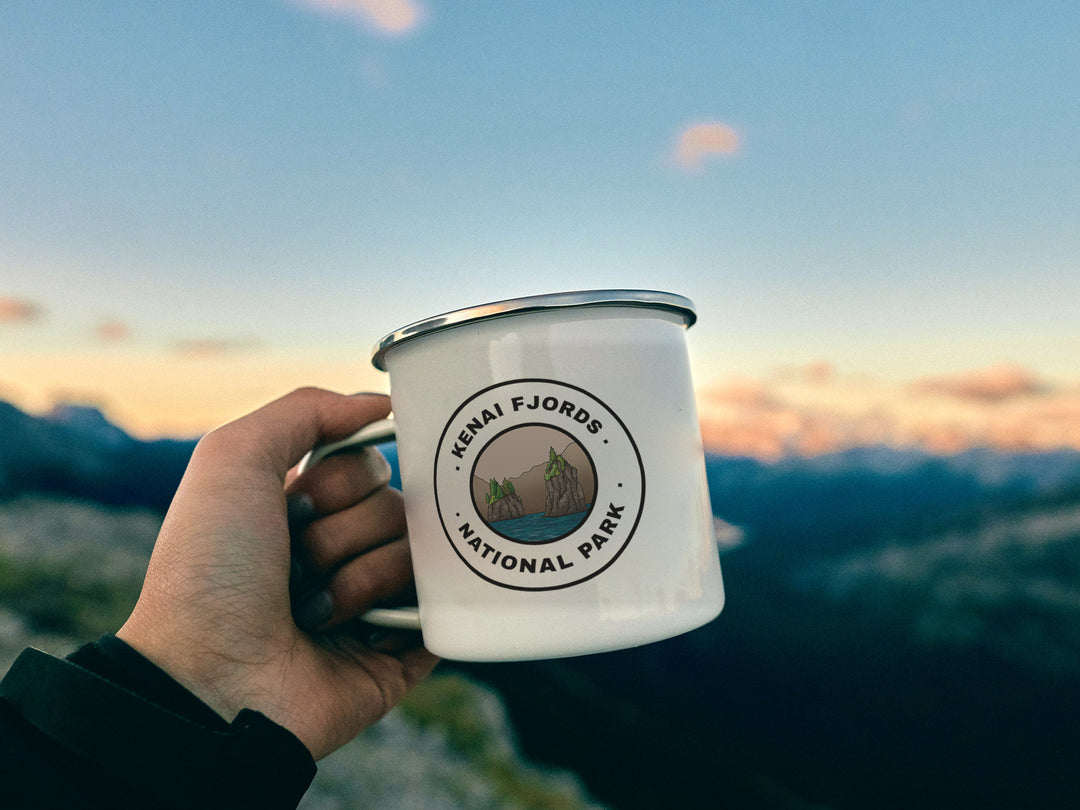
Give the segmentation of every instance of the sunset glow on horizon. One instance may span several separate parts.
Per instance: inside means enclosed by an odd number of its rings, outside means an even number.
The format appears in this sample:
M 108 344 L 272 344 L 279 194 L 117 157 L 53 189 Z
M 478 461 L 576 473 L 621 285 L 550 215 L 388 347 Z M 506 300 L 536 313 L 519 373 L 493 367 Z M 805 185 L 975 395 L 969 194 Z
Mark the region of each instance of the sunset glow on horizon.
M 842 374 L 823 360 L 800 368 L 778 369 L 761 378 L 719 374 L 700 380 L 705 372 L 698 368 L 698 408 L 706 452 L 774 461 L 789 456 L 812 456 L 859 447 L 880 445 L 946 455 L 974 448 L 1027 452 L 1080 448 L 1080 381 L 1071 385 L 1052 385 L 1025 368 L 997 366 L 899 382 Z M 208 348 L 204 351 L 176 351 L 170 359 L 127 351 L 64 356 L 26 356 L 15 362 L 9 357 L 0 380 L 0 397 L 33 414 L 46 414 L 59 404 L 79 404 L 98 408 L 112 421 L 139 439 L 192 438 L 301 386 L 314 385 L 345 393 L 364 391 L 389 393 L 389 377 L 369 366 L 362 351 L 355 356 L 269 356 L 258 349 Z

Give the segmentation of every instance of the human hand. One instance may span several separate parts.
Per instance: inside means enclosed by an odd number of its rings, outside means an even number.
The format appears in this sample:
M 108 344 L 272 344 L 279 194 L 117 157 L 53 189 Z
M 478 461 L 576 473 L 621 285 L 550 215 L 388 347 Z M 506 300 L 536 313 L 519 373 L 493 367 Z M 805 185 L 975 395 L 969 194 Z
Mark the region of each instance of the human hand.
M 197 446 L 159 534 L 138 603 L 117 636 L 169 673 L 230 722 L 242 708 L 255 709 L 296 734 L 317 760 L 344 744 L 391 709 L 439 660 L 420 646 L 417 634 L 399 634 L 369 647 L 352 619 L 372 604 L 408 589 L 412 576 L 401 495 L 388 487 L 389 465 L 374 449 L 329 458 L 298 479 L 293 468 L 311 447 L 347 436 L 389 412 L 389 399 L 378 395 L 348 397 L 316 389 L 301 389 L 208 434 Z M 300 538 L 299 559 L 326 584 L 293 613 L 289 590 L 291 558 L 286 497 L 306 506 L 312 520 Z

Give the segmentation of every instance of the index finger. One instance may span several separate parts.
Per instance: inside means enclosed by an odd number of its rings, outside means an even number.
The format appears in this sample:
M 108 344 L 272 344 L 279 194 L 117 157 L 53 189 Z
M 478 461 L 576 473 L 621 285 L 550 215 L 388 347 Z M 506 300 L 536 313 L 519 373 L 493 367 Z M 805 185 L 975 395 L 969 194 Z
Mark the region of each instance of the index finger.
M 237 445 L 263 454 L 283 481 L 287 472 L 301 460 L 305 453 L 318 444 L 342 439 L 369 423 L 386 417 L 390 411 L 390 399 L 382 394 L 345 395 L 311 387 L 298 389 L 215 431 L 228 434 L 237 440 Z

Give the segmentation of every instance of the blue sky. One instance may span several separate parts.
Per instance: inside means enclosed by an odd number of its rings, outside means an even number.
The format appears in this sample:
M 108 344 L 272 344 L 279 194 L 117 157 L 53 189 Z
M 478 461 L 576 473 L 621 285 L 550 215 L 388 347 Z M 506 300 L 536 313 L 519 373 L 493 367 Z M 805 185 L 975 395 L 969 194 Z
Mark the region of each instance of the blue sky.
M 1080 272 L 1080 9 L 1075 3 L 615 2 L 476 3 L 429 0 L 279 0 L 81 3 L 8 0 L 0 12 L 0 298 L 0 394 L 29 400 L 64 387 L 64 356 L 101 369 L 100 396 L 108 398 L 113 379 L 165 367 L 179 382 L 194 348 L 274 374 L 274 362 L 291 362 L 281 386 L 302 381 L 305 356 L 318 384 L 332 361 L 365 367 L 370 346 L 382 334 L 427 315 L 496 298 L 574 288 L 639 287 L 672 290 L 692 297 L 701 312 L 690 342 L 703 387 L 732 374 L 762 378 L 781 368 L 824 362 L 843 373 L 899 381 L 1011 363 L 1056 386 L 1078 383 Z M 678 155 L 679 138 L 695 125 L 707 128 L 697 151 Z M 377 16 L 394 6 L 406 13 L 398 31 Z

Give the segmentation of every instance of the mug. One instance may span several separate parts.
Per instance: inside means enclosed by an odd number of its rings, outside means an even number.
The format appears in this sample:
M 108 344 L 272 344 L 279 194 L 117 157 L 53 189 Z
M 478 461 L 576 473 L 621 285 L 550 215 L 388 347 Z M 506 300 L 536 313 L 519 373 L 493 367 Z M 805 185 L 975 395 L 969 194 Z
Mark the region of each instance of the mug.
M 531 296 L 459 310 L 414 323 L 384 337 L 374 348 L 372 364 L 389 373 L 393 418 L 368 426 L 345 440 L 316 448 L 301 464 L 301 472 L 336 450 L 396 438 L 419 607 L 374 609 L 361 619 L 379 625 L 421 629 L 426 648 L 444 658 L 465 661 L 513 661 L 572 656 L 632 647 L 672 637 L 708 623 L 721 612 L 724 596 L 685 335 L 697 318 L 692 302 L 676 294 L 637 290 L 600 290 Z

